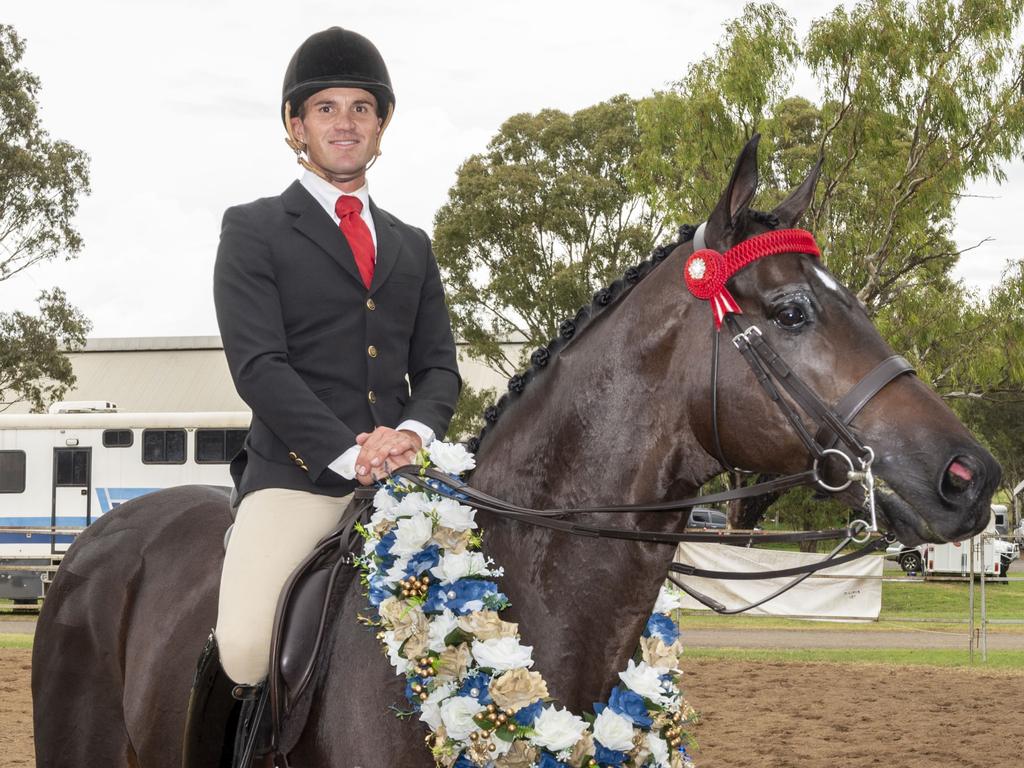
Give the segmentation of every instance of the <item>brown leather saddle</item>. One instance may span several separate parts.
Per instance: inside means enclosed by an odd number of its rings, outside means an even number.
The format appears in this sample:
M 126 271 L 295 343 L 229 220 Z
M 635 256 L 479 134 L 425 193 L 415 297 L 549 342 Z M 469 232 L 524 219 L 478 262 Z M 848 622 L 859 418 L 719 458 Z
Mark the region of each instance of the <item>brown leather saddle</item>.
M 314 549 L 293 572 L 286 583 L 278 600 L 271 642 L 270 672 L 268 678 L 268 706 L 272 729 L 272 750 L 284 756 L 291 751 L 305 723 L 310 706 L 296 707 L 315 679 L 330 619 L 330 608 L 335 590 L 344 586 L 354 574 L 353 558 L 362 543 L 354 525 L 369 514 L 375 489 L 356 489 L 337 528 L 321 540 Z

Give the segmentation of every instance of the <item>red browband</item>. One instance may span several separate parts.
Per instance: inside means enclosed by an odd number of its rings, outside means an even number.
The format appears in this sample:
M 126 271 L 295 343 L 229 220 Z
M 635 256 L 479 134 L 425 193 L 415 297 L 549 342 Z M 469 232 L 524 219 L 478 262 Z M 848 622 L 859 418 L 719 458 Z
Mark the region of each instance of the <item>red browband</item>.
M 785 253 L 805 254 L 820 258 L 820 251 L 811 232 L 799 229 L 787 229 L 767 232 L 748 239 L 731 248 L 723 254 L 708 248 L 695 251 L 686 262 L 684 273 L 688 289 L 697 298 L 711 302 L 716 328 L 720 329 L 725 313 L 742 314 L 742 311 L 726 287 L 727 281 L 736 273 L 758 259 L 767 256 Z

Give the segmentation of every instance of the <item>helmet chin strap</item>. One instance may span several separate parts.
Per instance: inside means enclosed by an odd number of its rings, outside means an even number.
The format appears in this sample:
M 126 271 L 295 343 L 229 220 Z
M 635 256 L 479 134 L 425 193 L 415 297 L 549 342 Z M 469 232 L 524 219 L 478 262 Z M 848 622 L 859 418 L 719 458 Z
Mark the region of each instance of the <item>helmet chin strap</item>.
M 375 153 L 366 166 L 358 172 L 350 175 L 333 174 L 309 161 L 303 154 L 307 149 L 307 145 L 295 137 L 291 124 L 291 112 L 290 101 L 286 101 L 284 119 L 286 130 L 286 144 L 295 152 L 298 164 L 331 184 L 346 183 L 357 179 L 373 166 L 378 158 L 382 153 L 380 146 L 383 133 L 391 121 L 394 109 L 393 104 L 389 104 L 388 112 L 377 135 Z

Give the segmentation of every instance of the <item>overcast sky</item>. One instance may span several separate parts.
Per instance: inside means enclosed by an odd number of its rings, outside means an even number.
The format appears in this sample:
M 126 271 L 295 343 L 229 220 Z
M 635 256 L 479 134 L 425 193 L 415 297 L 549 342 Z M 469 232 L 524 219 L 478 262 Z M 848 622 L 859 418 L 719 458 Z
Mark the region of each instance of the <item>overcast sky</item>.
M 396 114 L 383 142 L 384 154 L 370 173 L 370 192 L 381 206 L 428 231 L 461 162 L 482 149 L 507 117 L 552 106 L 571 112 L 623 92 L 639 98 L 682 77 L 689 62 L 712 49 L 724 21 L 741 13 L 742 0 L 592 2 L 405 2 L 381 0 L 359 4 L 305 0 L 271 3 L 231 0 L 52 0 L 45 2 L 1 0 L 0 22 L 13 24 L 29 46 L 22 64 L 41 78 L 41 118 L 51 136 L 71 142 L 91 155 L 92 194 L 83 200 L 75 222 L 86 242 L 78 260 L 39 266 L 0 284 L 0 309 L 32 309 L 38 291 L 59 284 L 94 323 L 92 337 L 217 334 L 210 282 L 222 213 L 226 206 L 281 192 L 299 173 L 285 142 L 278 111 L 284 68 L 295 49 L 310 33 L 335 24 L 353 29 L 373 39 L 388 64 L 397 98 Z M 1024 166 L 1016 162 L 1007 185 L 978 184 L 959 208 L 957 239 L 962 248 L 989 236 L 994 240 L 966 257 L 958 273 L 982 291 L 995 282 L 1008 258 L 1020 258 L 1013 231 L 1024 196 Z M 801 32 L 836 3 L 780 0 L 799 22 Z

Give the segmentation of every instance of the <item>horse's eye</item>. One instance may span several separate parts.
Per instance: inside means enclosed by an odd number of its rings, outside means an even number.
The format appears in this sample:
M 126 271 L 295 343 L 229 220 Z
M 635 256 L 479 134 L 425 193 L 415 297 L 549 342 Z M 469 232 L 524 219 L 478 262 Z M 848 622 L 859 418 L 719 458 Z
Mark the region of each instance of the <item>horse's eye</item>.
M 782 327 L 788 329 L 795 329 L 801 327 L 806 321 L 806 316 L 803 308 L 800 304 L 794 303 L 790 303 L 781 307 L 777 312 L 775 318 L 776 322 Z

